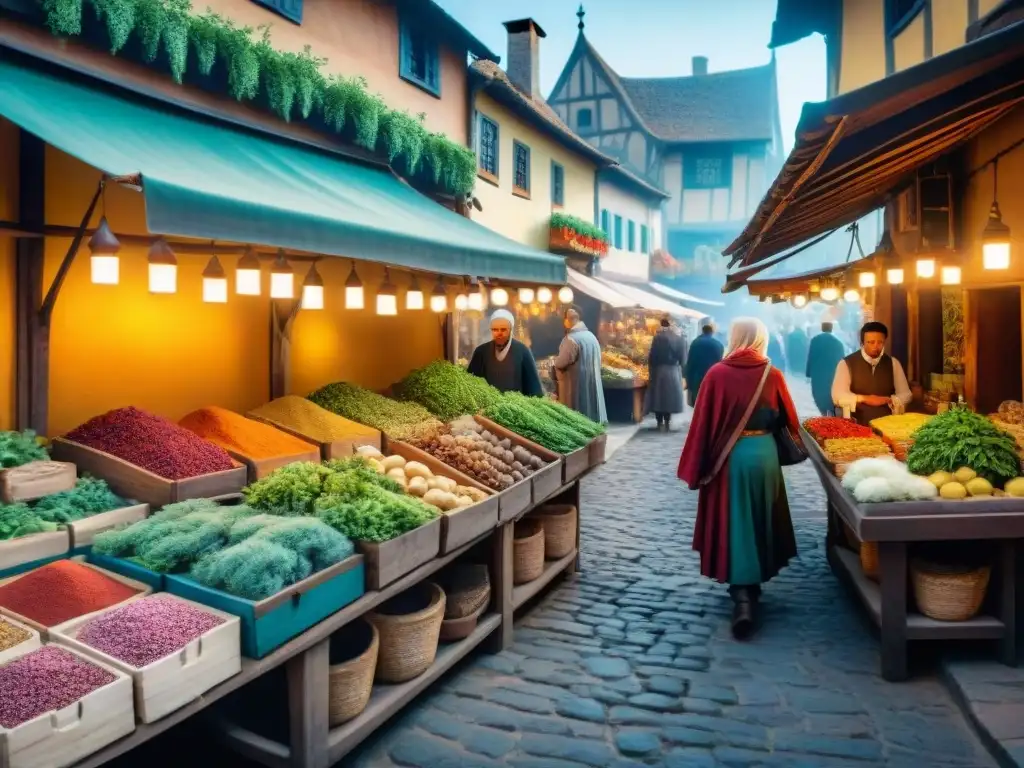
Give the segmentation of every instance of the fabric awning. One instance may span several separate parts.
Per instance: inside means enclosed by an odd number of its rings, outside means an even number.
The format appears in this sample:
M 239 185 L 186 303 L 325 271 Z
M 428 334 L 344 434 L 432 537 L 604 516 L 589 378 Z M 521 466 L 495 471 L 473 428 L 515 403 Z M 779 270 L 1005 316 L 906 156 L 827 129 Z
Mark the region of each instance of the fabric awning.
M 723 253 L 732 257 L 730 265 L 752 265 L 830 230 L 851 223 L 879 207 L 913 172 L 952 150 L 1006 114 L 1024 99 L 1024 23 L 1020 23 L 826 102 L 805 104 L 797 129 L 796 144 L 760 206 L 739 237 Z
M 649 282 L 649 287 L 661 294 L 675 300 L 710 306 L 724 306 L 724 302 L 702 299 L 692 295 L 655 282 Z
M 572 289 L 617 309 L 624 309 L 635 308 L 636 303 L 608 287 L 599 281 L 574 269 L 568 269 L 567 274 L 568 284 Z
M 148 231 L 153 234 L 245 243 L 372 261 L 451 275 L 483 276 L 514 281 L 562 284 L 567 280 L 564 259 L 516 243 L 426 198 L 389 172 L 351 162 L 295 144 L 266 138 L 94 84 L 69 79 L 9 60 L 0 60 L 0 115 L 53 146 L 112 176 L 141 174 Z
M 673 302 L 633 286 L 602 278 L 599 278 L 600 282 L 609 288 L 622 295 L 634 303 L 634 307 L 651 311 L 662 312 L 677 317 L 697 319 L 704 318 L 707 314 L 686 308 Z

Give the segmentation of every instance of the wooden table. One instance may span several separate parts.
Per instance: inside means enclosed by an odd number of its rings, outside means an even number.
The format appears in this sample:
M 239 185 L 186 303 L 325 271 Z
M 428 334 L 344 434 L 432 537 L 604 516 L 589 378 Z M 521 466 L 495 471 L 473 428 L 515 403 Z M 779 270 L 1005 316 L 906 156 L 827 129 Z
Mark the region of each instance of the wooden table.
M 629 423 L 641 423 L 645 415 L 645 400 L 648 383 L 640 379 L 622 380 L 621 384 L 617 382 L 603 382 L 603 390 L 606 402 L 606 407 L 610 421 L 623 421 L 619 414 L 628 414 Z
M 821 480 L 828 502 L 828 530 L 825 547 L 832 571 L 851 586 L 881 631 L 881 675 L 888 681 L 907 680 L 907 645 L 909 640 L 999 640 L 1001 661 L 1010 666 L 1016 665 L 1016 563 L 1019 539 L 1024 538 L 1024 499 L 995 498 L 966 501 L 939 500 L 860 504 L 843 488 L 815 440 L 803 429 L 802 435 L 812 463 Z M 993 568 L 992 584 L 998 591 L 997 615 L 980 615 L 963 622 L 936 621 L 908 607 L 907 543 L 935 541 L 969 541 L 973 540 L 997 540 L 999 556 Z M 844 545 L 843 522 L 850 527 L 859 540 L 879 543 L 879 583 L 866 578 L 857 556 Z

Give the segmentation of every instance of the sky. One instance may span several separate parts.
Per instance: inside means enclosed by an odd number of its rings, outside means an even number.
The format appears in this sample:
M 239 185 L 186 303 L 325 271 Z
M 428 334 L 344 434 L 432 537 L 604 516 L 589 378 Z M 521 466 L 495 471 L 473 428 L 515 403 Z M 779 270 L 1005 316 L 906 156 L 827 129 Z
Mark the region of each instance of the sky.
M 692 56 L 707 56 L 711 73 L 767 64 L 772 56 L 768 46 L 776 0 L 585 0 L 585 35 L 620 77 L 665 77 L 690 75 Z M 549 94 L 569 56 L 577 36 L 576 0 L 435 0 L 505 62 L 507 51 L 504 21 L 531 17 L 547 32 L 540 49 L 542 93 Z M 826 95 L 825 44 L 819 35 L 777 50 L 781 128 L 787 153 L 792 148 L 795 130 L 803 103 L 823 100 Z

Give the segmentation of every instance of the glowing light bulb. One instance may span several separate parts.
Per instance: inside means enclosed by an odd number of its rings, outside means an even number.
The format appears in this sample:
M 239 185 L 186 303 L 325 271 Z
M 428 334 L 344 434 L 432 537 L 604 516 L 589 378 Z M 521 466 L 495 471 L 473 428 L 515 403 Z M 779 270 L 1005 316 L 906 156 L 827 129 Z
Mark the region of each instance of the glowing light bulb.
M 940 280 L 942 285 L 957 285 L 961 283 L 962 277 L 961 267 L 957 266 L 942 266 L 940 273 Z
M 314 263 L 310 268 L 304 281 L 302 291 L 301 306 L 303 310 L 324 310 L 324 305 L 325 292 L 323 281 L 316 268 Z
M 802 308 L 807 305 L 808 301 L 807 296 L 802 294 L 796 294 L 792 299 L 792 303 L 795 308 Z
M 569 304 L 573 302 L 574 298 L 574 291 L 568 286 L 562 286 L 558 292 L 558 298 L 560 303 L 565 304 Z
M 852 288 L 845 291 L 843 295 L 844 301 L 851 303 L 858 302 L 860 299 L 860 295 L 857 289 Z
M 934 277 L 936 273 L 936 264 L 935 260 L 931 258 L 919 259 L 916 263 L 916 273 L 919 278 L 929 279 Z
M 162 294 L 172 294 L 176 292 L 177 284 L 177 261 L 175 255 L 164 239 L 160 238 L 149 248 L 148 265 L 149 289 L 151 293 Z
M 551 302 L 553 298 L 553 293 L 550 288 L 543 286 L 537 290 L 536 295 L 537 301 L 542 304 L 546 304 Z
M 202 291 L 203 301 L 207 303 L 226 303 L 228 298 L 228 283 L 226 274 L 217 257 L 213 256 L 204 270 L 202 277 Z
M 835 301 L 839 296 L 839 289 L 832 286 L 824 286 L 820 292 L 820 296 L 823 301 Z
M 259 296 L 261 292 L 261 269 L 259 259 L 255 252 L 252 248 L 248 248 L 245 253 L 239 260 L 236 266 L 236 291 L 237 295 Z
M 492 305 L 500 307 L 507 306 L 509 299 L 509 293 L 503 288 L 497 287 L 492 289 L 490 295 L 490 301 Z
M 534 289 L 526 287 L 527 288 L 520 288 L 518 292 L 519 301 L 524 304 L 529 304 L 533 302 L 535 297 Z
M 116 237 L 111 230 L 104 216 L 87 244 L 91 254 L 90 266 L 91 270 L 91 283 L 102 285 L 115 285 L 119 283 L 119 256 L 120 244 Z
M 904 280 L 904 270 L 901 268 L 893 268 L 887 270 L 886 274 L 888 283 L 892 285 L 902 284 Z
M 469 300 L 467 295 L 461 293 L 456 296 L 455 301 L 455 309 L 459 311 L 464 311 L 468 308 Z
M 876 276 L 874 272 L 861 272 L 859 275 L 859 288 L 871 288 L 876 286 Z

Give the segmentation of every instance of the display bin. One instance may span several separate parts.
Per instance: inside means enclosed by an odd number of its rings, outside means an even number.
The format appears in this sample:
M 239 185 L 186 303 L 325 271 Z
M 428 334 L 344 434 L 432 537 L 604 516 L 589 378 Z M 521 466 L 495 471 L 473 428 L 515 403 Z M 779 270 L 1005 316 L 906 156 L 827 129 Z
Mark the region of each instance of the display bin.
M 235 461 L 236 466 L 231 469 L 179 480 L 169 480 L 112 455 L 63 438 L 55 438 L 51 443 L 51 453 L 56 458 L 74 463 L 80 472 L 87 472 L 106 481 L 114 492 L 126 498 L 149 504 L 154 510 L 175 502 L 197 498 L 218 498 L 238 495 L 247 482 L 247 469 L 241 464 Z
M 86 553 L 86 561 L 106 570 L 123 576 L 151 587 L 153 591 L 165 591 L 165 575 L 147 568 L 128 559 L 100 554 L 96 552 L 89 546 Z
M 488 498 L 472 505 L 448 512 L 443 512 L 441 518 L 441 533 L 440 554 L 446 554 L 492 530 L 498 525 L 500 500 L 502 496 L 476 480 L 444 463 L 421 449 L 399 441 L 387 440 L 387 453 L 401 456 L 408 461 L 417 461 L 424 464 L 436 475 L 447 477 L 454 480 L 460 485 L 475 488 L 488 494 Z
M 235 615 L 173 595 L 164 595 L 165 599 L 172 599 L 191 604 L 197 608 L 220 617 L 225 622 L 192 641 L 180 651 L 140 668 L 115 658 L 80 641 L 77 636 L 83 625 L 96 616 L 77 619 L 62 625 L 51 633 L 51 641 L 71 649 L 82 655 L 119 670 L 132 678 L 134 686 L 134 706 L 136 719 L 143 723 L 155 722 L 197 698 L 205 692 L 241 671 L 240 619 Z
M 517 487 L 524 483 L 530 486 L 530 497 L 526 499 L 512 495 L 507 500 L 503 498 L 500 507 L 500 522 L 517 519 L 531 507 L 545 500 L 556 492 L 563 484 L 563 456 L 548 449 L 482 416 L 475 416 L 476 422 L 492 433 L 511 440 L 513 444 L 523 447 L 546 462 L 545 466 L 535 471 L 532 475 L 503 493 L 502 497 L 517 490 Z
M 55 531 L 32 534 L 0 541 L 0 575 L 13 575 L 64 557 L 69 554 L 71 540 L 67 528 Z
M 131 678 L 119 670 L 90 658 L 85 660 L 103 668 L 116 677 L 112 682 L 87 694 L 79 700 L 60 710 L 50 711 L 10 729 L 0 728 L 0 768 L 51 768 L 70 765 L 134 731 L 135 721 Z
M 89 568 L 93 569 L 138 591 L 136 595 L 130 597 L 120 603 L 110 606 L 102 611 L 92 612 L 63 623 L 94 615 L 109 609 L 140 598 L 152 593 L 152 588 L 148 585 L 117 573 L 109 571 L 94 564 L 86 562 L 84 556 L 77 556 L 72 559 Z M 44 641 L 49 640 L 51 630 L 57 629 L 60 625 L 49 627 L 44 626 L 7 608 L 0 606 L 0 614 L 36 630 Z M 30 571 L 26 571 L 19 574 L 0 580 L 0 587 L 25 576 Z
M 43 460 L 30 462 L 21 466 L 0 470 L 0 501 L 6 504 L 37 499 L 73 489 L 77 479 L 77 470 L 73 463 Z
M 606 433 L 597 436 L 590 444 L 589 463 L 590 467 L 595 467 L 605 463 L 606 458 L 607 441 L 608 437 Z
M 18 644 L 4 650 L 0 651 L 0 665 L 33 651 L 42 646 L 42 642 L 39 632 L 33 628 L 11 618 L 5 616 L 0 618 L 0 621 L 6 622 L 27 632 L 30 633 L 30 637 Z
M 312 462 L 319 463 L 321 459 L 321 451 L 319 445 L 310 444 L 308 450 L 290 454 L 260 459 L 253 458 L 228 450 L 228 454 L 235 460 L 246 467 L 248 483 L 252 483 L 267 476 L 276 470 L 290 464 L 300 462 Z
M 128 525 L 142 520 L 149 516 L 150 508 L 148 504 L 135 504 L 96 515 L 69 523 L 68 528 L 70 535 L 70 546 L 73 554 L 84 554 L 89 551 L 96 535 L 122 525 Z
M 322 460 L 343 459 L 352 456 L 358 447 L 365 446 L 371 446 L 380 450 L 382 446 L 382 434 L 374 429 L 371 434 L 353 434 L 342 439 L 326 443 L 320 441 L 295 429 L 275 421 L 250 412 L 245 415 L 249 418 L 274 427 L 286 433 L 310 443 L 319 449 Z
M 366 589 L 378 591 L 438 556 L 440 549 L 442 522 L 440 517 L 393 539 L 383 542 L 355 542 L 357 550 L 365 557 L 365 567 Z
M 184 575 L 170 574 L 165 577 L 165 588 L 170 593 L 239 617 L 240 622 L 242 656 L 254 659 L 262 658 L 301 633 L 360 598 L 365 592 L 364 558 L 360 555 L 354 555 L 289 587 L 277 594 L 260 601 L 252 601 L 204 586 Z

